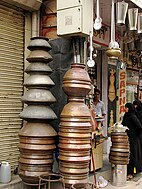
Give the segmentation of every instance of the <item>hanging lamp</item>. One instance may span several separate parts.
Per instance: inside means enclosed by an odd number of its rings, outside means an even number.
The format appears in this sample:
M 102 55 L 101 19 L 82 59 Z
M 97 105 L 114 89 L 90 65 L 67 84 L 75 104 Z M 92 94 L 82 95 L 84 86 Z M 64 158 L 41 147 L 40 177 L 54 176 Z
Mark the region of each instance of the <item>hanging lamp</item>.
M 112 59 L 118 59 L 119 56 L 120 58 L 121 52 L 121 48 L 120 50 L 118 42 L 115 41 L 115 19 L 114 4 L 114 0 L 112 0 L 112 4 L 111 15 L 111 41 L 110 41 L 108 50 L 106 52 L 107 56 Z
M 130 31 L 137 30 L 137 26 L 138 14 L 138 8 L 132 8 L 128 9 L 128 15 L 129 25 L 129 29 Z
M 142 33 L 142 13 L 138 13 L 138 27 L 137 31 L 138 33 Z
M 96 11 L 96 18 L 94 24 L 94 29 L 96 30 L 100 30 L 102 26 L 102 18 L 100 17 L 99 6 L 99 0 L 95 1 L 97 2 Z
M 90 39 L 90 56 L 88 61 L 87 62 L 87 66 L 90 67 L 94 67 L 95 63 L 95 62 L 92 57 L 93 49 L 93 43 L 92 45 L 93 38 L 92 40 L 93 36 L 93 35 L 90 31 L 90 37 L 89 35 Z
M 120 2 L 117 2 L 116 5 L 116 24 L 120 26 L 125 24 L 126 16 L 128 8 L 128 3 L 127 3 L 124 1 Z

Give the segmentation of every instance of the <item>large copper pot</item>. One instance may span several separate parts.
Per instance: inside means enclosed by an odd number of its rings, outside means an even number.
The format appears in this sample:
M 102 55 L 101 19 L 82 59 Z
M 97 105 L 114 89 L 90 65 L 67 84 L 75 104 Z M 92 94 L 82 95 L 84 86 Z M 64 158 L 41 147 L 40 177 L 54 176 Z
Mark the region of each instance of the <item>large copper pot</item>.
M 73 118 L 71 117 L 75 118 L 73 117 L 78 118 L 88 118 L 86 117 L 90 118 L 90 112 L 87 106 L 87 105 L 84 104 L 83 100 L 82 98 L 82 102 L 80 101 L 76 102 L 76 98 L 74 102 L 72 98 L 72 100 L 71 102 L 69 98 L 69 103 L 65 105 L 62 111 L 60 116 L 65 118 Z
M 85 65 L 83 64 L 75 64 L 75 63 L 71 65 L 71 69 L 68 70 L 65 74 L 63 80 L 63 88 L 66 94 L 70 96 L 75 96 L 75 97 L 77 96 L 82 97 L 88 94 L 88 93 L 91 89 L 91 81 L 87 72 L 84 68 L 85 68 Z

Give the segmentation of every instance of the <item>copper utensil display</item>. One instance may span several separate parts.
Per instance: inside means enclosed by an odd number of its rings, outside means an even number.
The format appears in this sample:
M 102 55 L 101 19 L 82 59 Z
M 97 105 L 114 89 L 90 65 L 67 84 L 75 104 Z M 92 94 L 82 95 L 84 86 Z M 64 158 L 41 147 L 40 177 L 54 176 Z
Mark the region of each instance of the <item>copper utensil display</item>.
M 37 185 L 39 182 L 39 175 L 46 174 L 52 171 L 53 159 L 53 153 L 56 147 L 55 144 L 55 138 L 57 134 L 56 132 L 49 123 L 49 120 L 57 119 L 57 117 L 49 105 L 57 101 L 49 90 L 53 86 L 55 85 L 51 78 L 48 76 L 52 72 L 51 68 L 46 64 L 52 60 L 52 58 L 48 51 L 52 48 L 51 47 L 46 38 L 39 37 L 31 38 L 31 42 L 28 48 L 31 52 L 27 59 L 30 64 L 25 71 L 26 73 L 30 74 L 30 75 L 25 82 L 24 85 L 27 89 L 21 100 L 28 105 L 23 109 L 20 115 L 21 118 L 27 121 L 22 128 L 19 133 L 20 142 L 18 146 L 20 151 L 19 164 L 19 175 L 24 183 L 28 185 Z
M 91 117 L 90 112 L 87 106 L 84 102 L 84 98 L 86 94 L 90 91 L 91 87 L 91 82 L 89 77 L 85 69 L 85 65 L 76 63 L 71 65 L 71 69 L 66 72 L 63 79 L 63 88 L 65 92 L 68 96 L 68 104 L 65 105 L 62 111 L 60 116 L 59 135 L 59 169 L 61 174 L 64 178 L 64 181 L 69 187 L 73 184 L 78 183 L 88 183 L 89 167 L 90 158 L 91 140 L 91 128 L 90 119 Z

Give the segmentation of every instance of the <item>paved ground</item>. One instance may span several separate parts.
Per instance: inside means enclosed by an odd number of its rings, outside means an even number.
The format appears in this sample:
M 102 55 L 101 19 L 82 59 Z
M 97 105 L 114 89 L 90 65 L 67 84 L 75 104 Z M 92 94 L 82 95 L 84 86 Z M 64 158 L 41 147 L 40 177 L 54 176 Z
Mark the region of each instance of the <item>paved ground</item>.
M 134 177 L 133 179 L 126 182 L 126 186 L 124 186 L 118 187 L 111 184 L 111 165 L 108 160 L 107 156 L 104 155 L 103 166 L 103 168 L 99 170 L 96 171 L 96 177 L 98 180 L 99 176 L 104 176 L 102 177 L 109 181 L 107 186 L 103 188 L 106 189 L 142 189 L 142 173 L 139 174 Z M 92 174 L 94 173 L 90 174 L 90 181 L 92 182 L 94 180 L 94 176 L 93 175 L 95 174 Z
M 136 181 L 132 180 L 130 180 L 126 182 L 126 186 L 124 186 L 118 187 L 111 184 L 111 180 L 109 180 L 108 185 L 105 187 L 103 188 L 108 189 L 142 189 L 142 175 L 141 173 L 141 178 L 137 179 L 139 180 L 136 179 Z M 90 181 L 93 181 L 93 175 L 90 176 Z M 105 175 L 101 174 L 99 174 L 100 175 L 104 177 L 105 179 Z M 104 173 L 107 174 L 107 177 L 109 173 Z M 97 172 L 97 176 L 98 178 L 98 174 L 98 173 Z
M 114 186 L 109 183 L 108 186 L 105 187 L 105 189 L 142 189 L 142 176 L 141 179 L 140 178 L 137 182 L 133 181 L 127 181 L 127 185 L 122 187 L 118 187 Z
M 132 180 L 126 182 L 126 186 L 118 187 L 112 185 L 111 182 L 111 165 L 108 160 L 107 156 L 104 155 L 103 163 L 103 167 L 101 169 L 96 171 L 96 179 L 100 178 L 98 177 L 100 176 L 104 176 L 102 177 L 109 181 L 108 184 L 104 189 L 142 189 L 142 173 L 138 175 Z M 21 180 L 18 175 L 16 175 L 12 177 L 12 181 L 10 183 L 6 184 L 0 184 L 0 189 L 37 189 L 37 187 L 33 188 L 34 187 L 26 187 L 22 184 Z M 92 173 L 90 173 L 90 178 L 89 176 L 90 182 L 93 182 L 94 178 L 94 174 Z M 62 189 L 62 187 L 59 187 L 57 184 L 56 187 L 51 187 L 51 189 Z M 89 187 L 88 189 L 90 189 Z

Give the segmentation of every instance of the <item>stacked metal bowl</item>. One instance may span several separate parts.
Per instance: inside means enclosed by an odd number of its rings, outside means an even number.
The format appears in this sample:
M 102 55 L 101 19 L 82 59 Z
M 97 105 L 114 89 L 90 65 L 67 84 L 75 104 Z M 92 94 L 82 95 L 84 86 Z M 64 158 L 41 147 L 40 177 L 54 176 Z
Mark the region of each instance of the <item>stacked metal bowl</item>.
M 111 136 L 112 145 L 110 149 L 109 159 L 111 163 L 118 165 L 127 165 L 129 162 L 129 142 L 128 137 L 126 132 L 113 132 L 112 131 Z
M 29 56 L 27 59 L 30 63 L 28 67 L 26 68 L 25 72 L 29 75 L 24 83 L 24 85 L 27 89 L 21 100 L 27 105 L 23 110 L 19 116 L 26 121 L 23 127 L 19 133 L 20 140 L 19 147 L 20 152 L 19 165 L 19 174 L 23 181 L 28 185 L 34 184 L 38 184 L 39 180 L 38 178 L 41 174 L 45 174 L 52 171 L 53 159 L 53 152 L 55 148 L 55 137 L 57 134 L 56 132 L 49 123 L 52 120 L 57 118 L 55 114 L 51 108 L 50 109 L 50 104 L 54 103 L 56 100 L 49 90 L 49 89 L 55 85 L 53 81 L 51 80 L 49 76 L 52 72 L 51 68 L 50 68 L 47 63 L 53 60 L 48 51 L 52 48 L 51 47 L 48 42 L 47 38 L 37 37 L 32 38 L 28 48 L 31 51 Z
M 77 183 L 88 183 L 89 169 L 90 158 L 91 140 L 91 131 L 90 116 L 91 118 L 90 112 L 87 106 L 84 102 L 84 98 L 91 89 L 91 82 L 89 77 L 85 69 L 85 65 L 76 63 L 71 65 L 71 69 L 66 72 L 63 79 L 63 88 L 65 92 L 68 96 L 68 104 L 65 105 L 61 113 L 60 119 L 59 132 L 59 168 L 61 175 L 63 175 L 66 186 L 70 186 Z

